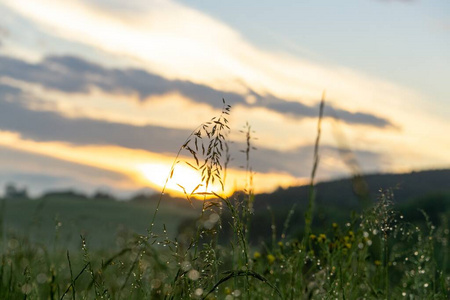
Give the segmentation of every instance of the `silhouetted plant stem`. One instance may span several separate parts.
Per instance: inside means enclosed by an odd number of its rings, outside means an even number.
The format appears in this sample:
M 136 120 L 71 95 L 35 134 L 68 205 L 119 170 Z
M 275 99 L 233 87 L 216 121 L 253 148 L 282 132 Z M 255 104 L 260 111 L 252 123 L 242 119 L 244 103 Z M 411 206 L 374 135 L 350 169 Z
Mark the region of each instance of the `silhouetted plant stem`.
M 308 238 L 311 233 L 311 229 L 313 218 L 313 214 L 315 198 L 315 191 L 314 182 L 319 162 L 319 146 L 321 134 L 321 126 L 323 117 L 323 113 L 325 100 L 325 92 L 324 90 L 320 104 L 319 111 L 319 116 L 317 128 L 317 134 L 314 149 L 314 158 L 313 167 L 311 172 L 309 189 L 308 200 L 308 205 L 307 210 L 305 214 L 305 230 L 303 240 L 303 244 L 305 249 L 307 248 Z

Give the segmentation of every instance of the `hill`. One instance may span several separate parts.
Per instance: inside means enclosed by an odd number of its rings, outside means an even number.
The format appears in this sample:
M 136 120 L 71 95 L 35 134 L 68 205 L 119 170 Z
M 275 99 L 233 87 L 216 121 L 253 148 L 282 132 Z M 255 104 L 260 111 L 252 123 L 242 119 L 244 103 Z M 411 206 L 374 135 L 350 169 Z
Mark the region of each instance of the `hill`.
M 379 194 L 380 189 L 384 190 L 392 188 L 395 195 L 396 202 L 400 204 L 416 198 L 422 197 L 431 193 L 450 193 L 450 169 L 443 170 L 435 170 L 416 172 L 401 174 L 376 174 L 355 178 L 349 178 L 324 182 L 316 183 L 316 203 L 325 205 L 338 206 L 343 209 L 357 209 L 361 204 L 362 198 L 366 197 L 368 201 L 375 201 Z M 262 208 L 268 205 L 279 207 L 282 206 L 290 207 L 295 203 L 301 207 L 306 205 L 308 197 L 309 186 L 299 186 L 285 189 L 281 188 L 272 193 L 260 194 L 256 195 L 255 199 L 255 207 Z
M 392 189 L 396 209 L 404 215 L 407 220 L 424 220 L 422 213 L 417 209 L 424 209 L 430 216 L 433 222 L 438 223 L 442 214 L 449 214 L 450 208 L 450 169 L 444 169 L 398 174 L 375 174 L 358 177 L 335 180 L 316 184 L 316 203 L 314 223 L 316 227 L 328 226 L 333 222 L 343 222 L 348 219 L 351 211 L 360 211 L 375 202 L 380 194 L 380 190 Z M 300 233 L 303 226 L 303 218 L 308 201 L 309 186 L 299 186 L 285 189 L 281 188 L 272 193 L 259 194 L 255 196 L 254 208 L 255 212 L 252 229 L 255 235 L 260 237 L 270 232 L 272 215 L 277 228 L 282 228 L 289 211 L 294 208 L 290 227 L 293 234 Z

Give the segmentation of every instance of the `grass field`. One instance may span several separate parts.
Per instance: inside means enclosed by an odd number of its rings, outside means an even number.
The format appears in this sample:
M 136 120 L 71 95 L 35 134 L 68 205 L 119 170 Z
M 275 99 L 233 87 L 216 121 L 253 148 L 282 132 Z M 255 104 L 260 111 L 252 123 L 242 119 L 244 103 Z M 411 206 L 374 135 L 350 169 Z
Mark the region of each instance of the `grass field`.
M 334 223 L 328 228 L 315 229 L 306 240 L 306 244 L 298 237 L 283 234 L 283 228 L 274 228 L 274 234 L 264 244 L 250 244 L 241 212 L 234 215 L 236 221 L 231 223 L 231 235 L 222 233 L 218 208 L 208 209 L 198 221 L 181 228 L 184 233 L 190 228 L 190 236 L 176 236 L 177 226 L 185 220 L 201 214 L 198 210 L 178 210 L 174 207 L 161 208 L 160 221 L 167 222 L 167 235 L 163 233 L 148 235 L 146 230 L 152 211 L 148 205 L 118 202 L 71 199 L 49 199 L 45 200 L 3 200 L 3 230 L 1 246 L 0 299 L 7 299 L 200 299 L 210 292 L 206 299 L 387 299 L 447 299 L 449 290 L 448 245 L 448 224 L 442 223 L 439 228 L 422 222 L 420 227 L 403 221 L 388 199 L 361 215 L 350 217 L 346 223 Z M 231 220 L 225 211 L 222 219 Z M 82 240 L 79 234 L 84 234 L 86 241 Z M 243 203 L 232 204 L 237 207 Z
M 4 228 L 4 233 L 8 236 L 16 235 L 27 238 L 32 242 L 40 242 L 57 247 L 63 247 L 71 250 L 78 249 L 81 243 L 80 235 L 84 236 L 91 247 L 95 249 L 115 247 L 123 235 L 129 237 L 135 234 L 146 234 L 156 203 L 152 202 L 148 203 L 123 202 L 112 200 L 88 199 L 74 196 L 60 195 L 61 196 L 45 197 L 33 200 L 19 199 L 3 200 L 2 209 Z M 171 202 L 171 198 L 166 200 L 162 204 L 158 217 L 159 226 L 155 227 L 158 232 L 162 232 L 162 224 L 166 226 L 171 238 L 174 238 L 180 223 L 187 218 L 195 218 L 198 214 L 198 210 L 185 208 L 177 202 Z
M 314 176 L 318 161 L 318 148 L 320 137 L 320 119 L 310 188 L 307 197 L 297 200 L 308 203 L 304 216 L 293 218 L 294 210 L 286 211 L 281 227 L 274 218 L 264 240 L 254 244 L 252 237 L 254 195 L 252 189 L 250 171 L 247 189 L 230 197 L 223 197 L 211 191 L 201 203 L 201 209 L 191 209 L 188 202 L 167 201 L 162 197 L 148 203 L 139 201 L 130 203 L 69 197 L 45 197 L 39 200 L 12 199 L 1 201 L 1 232 L 0 299 L 290 299 L 448 299 L 450 293 L 448 212 L 437 213 L 439 224 L 432 223 L 423 211 L 420 223 L 407 222 L 395 206 L 393 192 L 389 190 L 380 191 L 376 200 L 356 214 L 349 211 L 347 220 L 318 227 L 314 226 L 315 212 Z M 222 157 L 227 127 L 226 116 L 230 108 L 224 104 L 222 115 L 202 125 L 186 140 L 179 151 L 189 151 L 198 163 L 192 166 L 202 173 L 205 183 L 220 181 L 224 173 Z M 203 143 L 206 147 L 204 153 L 196 152 L 193 143 Z M 252 147 L 248 144 L 247 155 Z

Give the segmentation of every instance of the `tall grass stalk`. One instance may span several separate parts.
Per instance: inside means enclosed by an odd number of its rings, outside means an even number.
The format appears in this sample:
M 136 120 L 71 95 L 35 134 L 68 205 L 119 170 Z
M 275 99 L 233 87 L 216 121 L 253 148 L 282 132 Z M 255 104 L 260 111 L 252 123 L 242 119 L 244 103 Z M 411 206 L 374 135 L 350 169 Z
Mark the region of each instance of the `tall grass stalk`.
M 315 178 L 319 162 L 319 148 L 322 126 L 323 113 L 324 109 L 325 101 L 325 92 L 324 90 L 322 97 L 319 108 L 319 114 L 317 128 L 317 133 L 314 148 L 313 166 L 311 172 L 309 188 L 308 199 L 308 206 L 305 215 L 305 227 L 303 241 L 305 248 L 310 234 L 311 234 L 311 228 L 313 220 L 314 207 L 315 197 Z
M 311 228 L 313 219 L 315 196 L 315 178 L 319 162 L 319 147 L 322 127 L 322 123 L 325 101 L 325 90 L 323 92 L 319 107 L 319 114 L 317 126 L 317 133 L 314 146 L 313 159 L 313 164 L 311 172 L 308 194 L 308 205 L 305 214 L 305 225 L 303 237 L 301 244 L 302 246 L 296 254 L 297 259 L 293 267 L 292 273 L 290 277 L 290 282 L 291 286 L 298 286 L 289 291 L 289 299 L 297 299 L 303 292 L 305 288 L 301 274 L 305 260 L 308 256 L 307 249 L 311 247 L 310 242 Z
M 5 231 L 4 233 L 5 228 L 4 223 L 5 225 L 4 217 L 5 219 L 6 205 L 6 199 L 2 199 L 1 201 L 0 199 L 0 240 L 2 253 L 3 253 L 5 244 Z M 1 277 L 1 273 L 0 275 Z

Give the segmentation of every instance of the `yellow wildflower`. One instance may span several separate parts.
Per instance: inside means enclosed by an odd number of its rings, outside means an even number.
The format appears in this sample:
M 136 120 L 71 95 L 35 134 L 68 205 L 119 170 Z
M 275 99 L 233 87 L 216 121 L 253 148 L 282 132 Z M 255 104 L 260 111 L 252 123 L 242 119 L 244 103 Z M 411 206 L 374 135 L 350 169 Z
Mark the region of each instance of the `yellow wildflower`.
M 354 241 L 354 232 L 353 231 L 349 231 L 348 236 L 349 234 L 350 240 Z
M 326 235 L 324 234 L 320 234 L 318 238 L 317 237 L 318 242 L 324 242 L 326 239 Z
M 253 255 L 254 259 L 257 259 L 261 257 L 261 256 L 260 252 L 256 251 L 255 253 L 254 251 L 254 257 Z
M 267 261 L 268 259 L 269 264 L 273 264 L 276 258 L 272 254 L 268 254 L 267 257 Z

